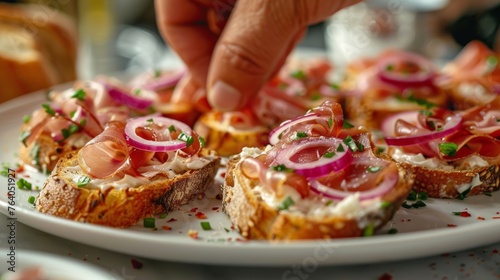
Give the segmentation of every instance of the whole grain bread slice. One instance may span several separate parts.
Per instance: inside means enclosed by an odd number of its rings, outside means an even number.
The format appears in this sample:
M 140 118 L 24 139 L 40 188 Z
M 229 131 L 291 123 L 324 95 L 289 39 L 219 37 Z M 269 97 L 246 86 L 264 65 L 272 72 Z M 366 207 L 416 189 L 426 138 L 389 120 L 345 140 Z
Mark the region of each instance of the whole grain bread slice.
M 85 175 L 78 166 L 76 150 L 65 154 L 58 162 L 55 168 L 46 181 L 36 200 L 36 208 L 40 212 L 81 222 L 123 228 L 134 225 L 142 218 L 157 214 L 166 213 L 187 203 L 198 194 L 202 193 L 212 183 L 220 165 L 220 157 L 207 157 L 211 161 L 200 169 L 187 171 L 172 178 L 164 174 L 159 174 L 152 178 L 149 183 L 138 187 L 124 188 L 117 188 L 111 187 L 104 190 L 100 188 L 77 187 L 77 178 Z
M 353 218 L 337 216 L 321 216 L 315 217 L 287 211 L 281 211 L 270 206 L 258 195 L 252 190 L 258 185 L 260 181 L 250 179 L 244 176 L 240 170 L 238 164 L 240 157 L 236 156 L 229 161 L 224 183 L 222 187 L 223 197 L 223 209 L 228 215 L 231 221 L 243 237 L 251 239 L 284 240 L 309 239 L 329 239 L 361 236 L 366 228 Z M 413 183 L 413 175 L 402 168 L 399 168 L 399 182 L 395 188 L 383 195 L 382 200 L 386 202 L 381 210 L 376 213 L 372 213 L 363 218 L 364 224 L 371 225 L 376 229 L 382 226 L 391 219 L 406 197 Z

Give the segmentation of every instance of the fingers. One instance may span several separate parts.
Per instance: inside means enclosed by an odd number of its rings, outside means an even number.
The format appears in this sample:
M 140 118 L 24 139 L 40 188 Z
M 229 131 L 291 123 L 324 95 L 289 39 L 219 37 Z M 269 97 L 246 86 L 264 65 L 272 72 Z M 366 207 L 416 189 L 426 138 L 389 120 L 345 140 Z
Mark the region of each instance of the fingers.
M 286 59 L 286 55 L 292 50 L 297 41 L 297 35 L 309 24 L 322 20 L 345 6 L 359 2 L 359 0 L 332 1 L 328 0 L 298 0 L 294 1 L 284 0 L 238 0 L 229 20 L 213 52 L 207 83 L 207 98 L 213 108 L 225 111 L 235 110 L 244 106 L 247 102 L 271 77 Z
M 215 109 L 227 111 L 234 110 L 242 107 L 252 95 L 256 93 L 269 78 L 276 68 L 280 60 L 287 50 L 299 28 L 290 20 L 293 16 L 293 9 L 288 1 L 278 0 L 271 1 L 261 0 L 239 0 L 236 5 L 228 22 L 217 44 L 213 54 L 207 82 L 208 94 L 208 100 Z
M 192 82 L 199 87 L 204 87 L 206 83 L 206 79 L 211 56 L 218 37 L 210 31 L 209 27 L 205 24 L 200 24 L 206 21 L 207 6 L 212 1 L 190 0 L 156 0 L 155 4 L 155 8 L 157 16 L 157 24 L 160 31 L 170 47 L 176 52 L 186 65 L 192 74 Z

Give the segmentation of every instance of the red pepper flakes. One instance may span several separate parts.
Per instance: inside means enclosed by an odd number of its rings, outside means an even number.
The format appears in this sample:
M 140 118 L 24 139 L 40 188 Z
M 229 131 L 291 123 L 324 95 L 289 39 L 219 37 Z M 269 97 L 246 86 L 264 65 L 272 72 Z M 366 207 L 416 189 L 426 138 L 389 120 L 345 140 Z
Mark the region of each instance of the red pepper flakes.
M 393 279 L 392 275 L 388 273 L 386 273 L 382 274 L 381 276 L 379 276 L 378 280 L 391 280 Z
M 195 213 L 196 213 L 198 208 L 196 206 L 194 209 L 193 207 L 190 211 L 190 212 Z
M 500 219 L 500 216 L 493 216 L 492 219 Z
M 24 171 L 24 167 L 21 165 L 20 164 L 16 170 L 16 173 L 20 173 Z M 25 176 L 29 177 L 29 175 L 27 175 Z
M 178 220 L 174 218 L 171 218 L 171 219 L 167 221 L 167 223 L 174 222 Z
M 169 226 L 164 225 L 163 227 L 162 225 L 162 229 L 165 230 L 169 230 L 173 229 Z
M 485 218 L 480 216 L 478 216 L 477 219 L 480 220 L 485 220 Z
M 457 225 L 455 224 L 447 224 L 447 227 L 457 227 Z
M 213 207 L 212 210 L 215 211 L 219 210 L 219 207 Z
M 462 211 L 460 212 L 453 212 L 455 215 L 463 217 L 471 217 L 471 214 L 466 211 Z
M 492 253 L 497 254 L 499 254 L 500 252 L 498 249 L 494 249 L 492 252 Z
M 496 212 L 497 215 L 500 214 L 500 212 Z
M 248 242 L 249 240 L 242 238 L 236 238 L 235 241 L 240 242 Z
M 140 261 L 135 259 L 131 259 L 131 264 L 134 269 L 138 269 L 137 270 L 142 268 L 143 267 L 143 263 Z
M 207 219 L 207 216 L 202 212 L 197 212 L 195 215 L 196 218 L 201 219 Z
M 226 174 L 226 172 L 223 172 L 219 175 L 223 178 L 225 178 Z
M 188 232 L 188 236 L 192 238 L 193 239 L 198 239 L 199 235 L 198 236 L 198 231 L 194 230 L 189 230 Z

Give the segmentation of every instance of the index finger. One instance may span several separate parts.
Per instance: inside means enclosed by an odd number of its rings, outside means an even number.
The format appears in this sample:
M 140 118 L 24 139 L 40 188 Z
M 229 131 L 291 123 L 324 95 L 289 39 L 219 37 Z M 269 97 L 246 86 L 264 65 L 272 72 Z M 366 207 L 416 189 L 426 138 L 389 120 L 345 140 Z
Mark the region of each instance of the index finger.
M 212 53 L 218 37 L 209 29 L 206 19 L 208 8 L 211 4 L 212 0 L 156 0 L 155 5 L 157 20 L 157 24 L 160 31 L 170 47 L 175 51 L 187 66 L 193 77 L 193 81 L 200 87 L 205 87 L 208 69 Z

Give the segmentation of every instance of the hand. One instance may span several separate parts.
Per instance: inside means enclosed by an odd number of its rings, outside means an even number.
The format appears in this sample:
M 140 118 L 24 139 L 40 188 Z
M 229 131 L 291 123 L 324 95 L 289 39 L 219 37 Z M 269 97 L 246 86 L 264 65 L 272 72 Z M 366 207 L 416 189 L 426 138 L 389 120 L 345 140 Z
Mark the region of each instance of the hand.
M 159 28 L 168 43 L 189 68 L 190 74 L 179 88 L 173 99 L 177 101 L 188 100 L 204 94 L 204 88 L 208 91 L 206 95 L 211 106 L 218 110 L 227 111 L 239 109 L 277 72 L 297 43 L 302 37 L 308 25 L 321 21 L 343 8 L 361 1 L 359 0 L 210 0 L 156 0 L 157 19 Z

